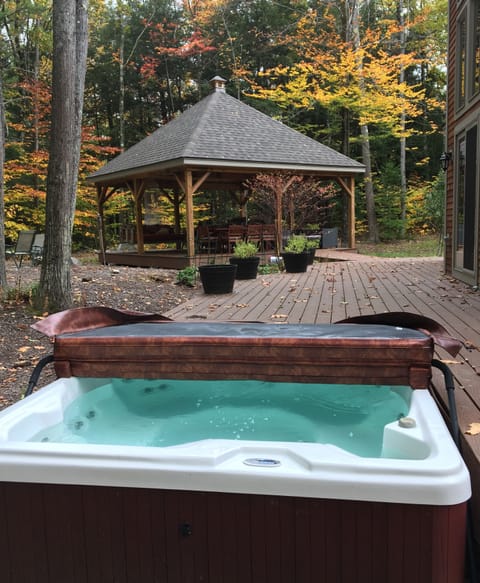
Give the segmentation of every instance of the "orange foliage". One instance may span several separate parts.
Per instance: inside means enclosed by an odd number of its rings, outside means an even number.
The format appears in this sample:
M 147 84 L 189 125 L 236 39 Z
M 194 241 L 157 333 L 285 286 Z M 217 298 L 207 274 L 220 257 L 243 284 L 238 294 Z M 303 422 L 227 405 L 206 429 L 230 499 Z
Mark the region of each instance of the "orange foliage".
M 51 95 L 49 87 L 41 81 L 30 80 L 19 84 L 26 104 L 26 111 L 21 123 L 9 123 L 10 134 L 18 136 L 16 140 L 10 140 L 7 144 L 7 157 L 4 168 L 5 190 L 5 231 L 7 237 L 14 239 L 17 231 L 28 227 L 44 231 L 45 217 L 46 184 L 49 158 L 47 147 L 50 124 Z M 77 199 L 78 210 L 74 219 L 74 228 L 79 228 L 84 238 L 87 233 L 96 233 L 96 198 L 94 189 L 85 183 L 85 178 L 103 164 L 106 157 L 115 154 L 119 150 L 104 144 L 109 139 L 96 137 L 92 128 L 84 127 L 82 133 L 82 142 Z

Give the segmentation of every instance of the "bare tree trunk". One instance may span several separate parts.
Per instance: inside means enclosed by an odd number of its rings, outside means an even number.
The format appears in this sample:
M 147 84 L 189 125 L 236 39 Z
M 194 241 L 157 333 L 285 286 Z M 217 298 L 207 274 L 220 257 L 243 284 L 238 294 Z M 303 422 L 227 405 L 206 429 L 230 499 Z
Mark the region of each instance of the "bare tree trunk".
M 119 59 L 119 87 L 120 91 L 119 106 L 119 142 L 121 151 L 123 152 L 125 148 L 125 121 L 124 117 L 125 97 L 125 67 L 124 56 L 125 34 L 124 15 L 120 14 L 120 36 Z
M 7 285 L 5 259 L 5 218 L 4 195 L 4 172 L 5 150 L 5 116 L 2 79 L 0 75 L 0 291 L 2 296 Z
M 88 0 L 53 0 L 53 43 L 52 114 L 50 155 L 47 178 L 45 241 L 45 249 L 36 304 L 37 308 L 53 312 L 71 307 L 73 303 L 71 281 L 71 240 L 75 207 L 81 139 L 81 128 L 87 45 L 87 12 Z
M 372 178 L 371 155 L 368 125 L 360 125 L 361 136 L 362 156 L 365 167 L 365 173 L 364 177 L 368 227 L 369 237 L 369 242 L 378 242 L 379 238 L 377 221 L 376 219 L 375 198 Z M 346 3 L 347 10 L 351 11 L 347 17 L 347 27 L 351 27 L 349 33 L 347 30 L 347 39 L 351 37 L 354 48 L 358 50 L 360 46 L 359 7 L 359 0 L 352 0 L 351 5 Z M 360 58 L 358 60 L 358 69 L 360 90 L 364 92 L 363 71 L 363 64 Z
M 405 110 L 402 110 L 400 124 L 401 122 L 401 130 L 402 134 L 400 138 L 400 176 L 401 190 L 400 194 L 401 214 L 401 234 L 404 238 L 406 231 L 406 205 L 407 189 L 406 166 L 406 139 L 404 135 L 406 120 Z M 400 31 L 400 51 L 403 56 L 406 48 L 405 19 L 405 10 L 403 0 L 399 0 L 398 8 Z M 399 80 L 402 84 L 405 80 L 405 70 L 402 65 L 400 72 Z
M 368 125 L 361 125 L 362 149 L 362 158 L 365 165 L 364 188 L 365 188 L 366 204 L 369 239 L 370 242 L 379 242 L 378 227 L 376 218 L 375 201 L 371 168 L 371 155 L 368 130 Z

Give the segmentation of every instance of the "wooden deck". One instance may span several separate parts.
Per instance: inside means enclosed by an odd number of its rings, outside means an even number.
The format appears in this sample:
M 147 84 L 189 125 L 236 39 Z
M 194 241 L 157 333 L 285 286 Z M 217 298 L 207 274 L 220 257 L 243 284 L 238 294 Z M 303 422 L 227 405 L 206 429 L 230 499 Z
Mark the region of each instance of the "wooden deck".
M 177 320 L 197 319 L 276 322 L 280 323 L 331 323 L 353 316 L 401 311 L 417 313 L 433 318 L 444 326 L 450 334 L 462 340 L 465 346 L 454 359 L 440 348 L 437 356 L 451 367 L 456 383 L 456 400 L 459 418 L 463 453 L 472 477 L 473 500 L 472 504 L 476 535 L 476 544 L 480 544 L 480 435 L 465 435 L 471 423 L 480 423 L 480 293 L 444 274 L 442 259 L 383 260 L 351 254 L 338 255 L 335 251 L 317 251 L 317 262 L 303 274 L 277 274 L 260 276 L 255 280 L 236 281 L 233 293 L 225 295 L 205 295 L 200 288 L 192 300 L 173 309 L 166 315 Z M 432 387 L 442 409 L 448 410 L 443 378 L 438 371 L 434 369 Z

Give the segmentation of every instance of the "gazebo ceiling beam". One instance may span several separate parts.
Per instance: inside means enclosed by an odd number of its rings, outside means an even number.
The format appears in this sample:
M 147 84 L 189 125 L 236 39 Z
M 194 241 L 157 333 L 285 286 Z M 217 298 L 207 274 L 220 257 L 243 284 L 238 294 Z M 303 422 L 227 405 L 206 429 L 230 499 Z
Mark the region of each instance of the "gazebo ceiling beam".
M 209 177 L 212 173 L 210 171 L 206 171 L 195 183 L 192 183 L 191 190 L 192 195 L 196 193 L 196 192 Z M 181 177 L 177 174 L 174 174 L 175 179 L 185 194 L 187 190 L 186 180 Z M 193 171 L 189 170 L 191 179 L 193 180 Z

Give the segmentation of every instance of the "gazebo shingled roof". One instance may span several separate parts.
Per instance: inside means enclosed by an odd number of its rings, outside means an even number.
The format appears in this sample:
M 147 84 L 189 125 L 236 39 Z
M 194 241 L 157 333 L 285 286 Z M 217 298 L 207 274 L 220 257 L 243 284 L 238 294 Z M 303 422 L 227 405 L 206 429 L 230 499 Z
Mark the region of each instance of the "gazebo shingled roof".
M 247 177 L 262 172 L 281 172 L 290 171 L 298 174 L 318 176 L 337 180 L 350 196 L 350 222 L 353 229 L 354 175 L 364 173 L 364 165 L 290 128 L 227 94 L 224 89 L 224 80 L 219 77 L 214 77 L 215 91 L 171 121 L 119 155 L 87 178 L 98 187 L 99 213 L 103 215 L 103 203 L 120 187 L 128 186 L 132 191 L 136 201 L 139 252 L 143 252 L 143 238 L 141 234 L 141 206 L 144 190 L 151 184 L 167 188 L 180 188 L 186 197 L 187 255 L 192 258 L 194 253 L 193 230 L 193 193 L 201 187 L 205 189 L 213 186 L 219 188 L 234 184 L 238 189 Z M 351 228 L 350 240 L 354 236 Z

